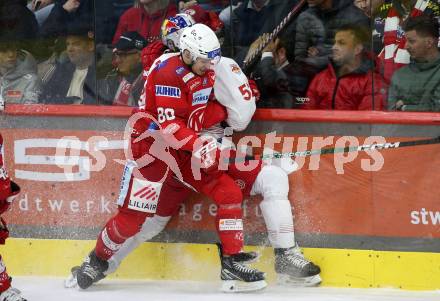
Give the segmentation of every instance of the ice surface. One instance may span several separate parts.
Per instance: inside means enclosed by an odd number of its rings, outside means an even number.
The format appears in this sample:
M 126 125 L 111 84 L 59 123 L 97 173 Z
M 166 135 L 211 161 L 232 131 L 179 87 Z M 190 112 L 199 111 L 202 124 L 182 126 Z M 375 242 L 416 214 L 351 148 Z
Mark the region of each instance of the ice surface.
M 256 293 L 226 294 L 219 291 L 219 283 L 213 282 L 167 281 L 139 281 L 105 280 L 85 291 L 64 288 L 62 278 L 33 277 L 14 277 L 13 285 L 21 290 L 24 296 L 30 301 L 133 301 L 141 300 L 156 301 L 224 301 L 234 300 L 245 301 L 363 301 L 436 301 L 440 300 L 440 291 L 408 291 L 389 289 L 360 289 L 320 287 L 316 288 L 301 288 L 283 287 L 271 284 L 264 291 Z

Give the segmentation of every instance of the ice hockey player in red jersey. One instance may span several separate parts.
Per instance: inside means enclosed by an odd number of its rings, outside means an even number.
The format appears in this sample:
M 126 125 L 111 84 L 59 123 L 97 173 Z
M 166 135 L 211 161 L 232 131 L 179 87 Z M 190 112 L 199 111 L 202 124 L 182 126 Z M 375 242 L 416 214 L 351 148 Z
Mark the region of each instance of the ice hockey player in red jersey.
M 227 173 L 240 183 L 244 197 L 251 195 L 260 195 L 264 198 L 260 205 L 269 234 L 269 240 L 274 248 L 275 256 L 275 270 L 278 275 L 279 283 L 297 286 L 311 286 L 318 285 L 321 281 L 319 267 L 309 261 L 304 257 L 295 241 L 294 234 L 293 220 L 288 195 L 289 188 L 287 175 L 296 170 L 296 163 L 289 158 L 283 158 L 264 163 L 251 171 L 240 171 L 232 165 Z M 235 131 L 242 131 L 247 127 L 255 111 L 255 89 L 251 88 L 248 80 L 236 62 L 229 58 L 222 57 L 214 69 L 216 76 L 213 93 L 216 99 L 223 107 L 218 107 L 215 102 L 210 102 L 205 113 L 203 134 L 208 134 L 222 141 L 222 148 L 227 139 L 222 140 L 224 130 L 217 124 L 226 121 L 227 125 Z M 114 272 L 124 258 L 133 250 L 143 242 L 151 239 L 164 228 L 174 212 L 170 210 L 168 216 L 156 214 L 153 218 L 147 220 L 138 234 L 126 242 L 110 260 L 110 266 L 106 274 Z M 179 52 L 179 35 L 185 27 L 193 26 L 193 20 L 185 14 L 180 14 L 165 20 L 162 29 L 162 42 L 172 52 Z M 144 65 L 148 71 L 152 61 L 160 54 L 156 50 L 161 48 L 152 44 L 152 48 L 144 52 Z M 174 188 L 171 192 L 161 194 L 161 197 L 175 199 L 176 205 L 184 201 L 188 194 Z M 243 262 L 255 261 L 257 255 L 252 252 L 243 254 L 242 258 Z M 172 194 L 177 191 L 176 196 Z M 226 111 L 222 114 L 222 109 Z
M 247 290 L 258 290 L 267 286 L 264 273 L 240 263 L 238 259 L 241 255 L 243 246 L 242 199 L 242 192 L 231 177 L 217 168 L 220 153 L 215 139 L 200 139 L 200 133 L 203 129 L 204 116 L 215 79 L 215 73 L 211 68 L 220 58 L 220 45 L 213 31 L 203 24 L 197 24 L 185 29 L 180 38 L 181 53 L 160 57 L 148 77 L 146 89 L 147 99 L 146 110 L 151 116 L 134 125 L 133 134 L 145 133 L 151 136 L 139 141 L 132 139 L 131 148 L 133 153 L 143 153 L 151 157 L 147 164 L 139 167 L 137 160 L 132 167 L 126 167 L 119 204 L 119 212 L 109 220 L 99 235 L 95 248 L 77 272 L 77 284 L 83 289 L 87 288 L 108 269 L 108 260 L 115 254 L 125 241 L 138 233 L 146 218 L 152 217 L 161 210 L 165 211 L 168 204 L 174 205 L 170 199 L 164 197 L 163 202 L 158 197 L 164 185 L 172 185 L 176 180 L 183 182 L 209 197 L 218 205 L 216 220 L 216 228 L 222 245 L 221 268 L 224 287 L 232 285 Z M 150 192 L 144 192 L 147 186 Z
M 287 198 L 288 188 L 287 174 L 295 170 L 295 163 L 289 159 L 285 158 L 280 162 L 274 162 L 273 166 L 266 164 L 261 168 L 257 168 L 251 172 L 242 172 L 236 169 L 232 169 L 229 174 L 242 183 L 241 187 L 244 195 L 255 194 L 260 194 L 264 197 L 260 205 L 269 233 L 269 239 L 275 251 L 275 268 L 282 283 L 307 286 L 320 284 L 319 267 L 304 258 L 294 239 L 292 215 L 289 202 Z M 209 107 L 213 102 L 209 103 L 205 112 L 204 127 L 226 120 L 232 129 L 239 131 L 246 127 L 255 111 L 254 91 L 250 91 L 248 80 L 236 63 L 231 59 L 222 57 L 219 63 L 215 66 L 216 78 L 214 89 L 215 96 L 224 107 L 220 108 L 216 105 Z M 109 261 L 109 268 L 103 273 L 107 275 L 114 272 L 124 258 L 133 250 L 143 242 L 150 239 L 159 233 L 163 229 L 182 201 L 186 199 L 191 191 L 177 181 L 171 185 L 164 183 L 159 197 L 172 200 L 176 207 L 167 206 L 168 211 L 160 210 L 162 214 L 156 213 L 153 217 L 146 220 L 141 229 L 135 236 L 127 240 Z M 183 13 L 166 19 L 162 27 L 163 45 L 167 45 L 171 51 L 178 51 L 180 33 L 185 28 L 194 24 L 191 18 Z M 143 53 L 148 71 L 152 61 L 164 50 L 163 46 L 151 45 L 151 48 Z M 203 131 L 221 140 L 223 129 L 215 126 Z M 240 253 L 240 262 L 247 263 L 256 259 L 257 253 Z M 66 282 L 66 286 L 72 286 L 76 285 L 75 273 L 73 273 Z M 227 109 L 225 113 L 218 113 L 218 109 Z M 104 277 L 102 274 L 96 281 Z
M 1 147 L 0 156 L 0 215 L 6 212 L 20 191 L 20 187 L 14 182 L 10 180 L 4 165 L 3 138 L 0 133 L 0 149 Z M 0 301 L 27 301 L 22 296 L 19 290 L 11 286 L 11 277 L 7 274 L 6 267 L 0 254 Z M 5 244 L 5 240 L 9 237 L 9 232 L 5 220 L 0 216 L 0 244 Z

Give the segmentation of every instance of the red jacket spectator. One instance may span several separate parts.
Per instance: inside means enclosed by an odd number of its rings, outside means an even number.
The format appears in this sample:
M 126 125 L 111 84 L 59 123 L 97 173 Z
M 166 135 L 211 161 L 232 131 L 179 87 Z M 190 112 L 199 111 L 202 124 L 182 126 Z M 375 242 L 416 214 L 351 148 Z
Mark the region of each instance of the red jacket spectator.
M 148 13 L 141 4 L 140 7 L 133 7 L 129 9 L 120 17 L 117 29 L 113 38 L 113 44 L 115 44 L 119 39 L 122 33 L 130 31 L 136 31 L 148 41 L 149 43 L 156 40 L 160 40 L 160 32 L 162 23 L 165 18 L 173 16 L 177 13 L 177 7 L 173 1 L 169 1 L 169 5 L 163 9 L 162 9 L 151 14 Z
M 383 79 L 377 72 L 372 72 L 369 62 L 365 61 L 358 69 L 351 73 L 345 75 L 338 78 L 332 64 L 329 64 L 328 68 L 318 73 L 312 81 L 308 89 L 307 94 L 308 102 L 306 102 L 303 108 L 308 109 L 318 109 L 355 110 L 373 110 L 373 96 L 374 98 L 374 109 L 381 110 L 384 106 L 386 95 L 386 90 Z

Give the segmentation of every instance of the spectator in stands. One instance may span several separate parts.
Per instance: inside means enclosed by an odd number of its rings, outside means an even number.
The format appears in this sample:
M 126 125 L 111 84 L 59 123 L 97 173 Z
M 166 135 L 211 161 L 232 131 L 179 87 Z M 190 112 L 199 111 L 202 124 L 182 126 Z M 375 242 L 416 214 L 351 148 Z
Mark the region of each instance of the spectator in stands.
M 243 1 L 239 1 L 235 0 L 236 1 L 232 1 L 232 5 L 229 5 L 224 8 L 219 14 L 219 17 L 221 21 L 225 24 L 225 28 L 226 26 L 229 30 L 230 25 L 231 15 L 231 11 L 235 10 L 241 3 Z
M 438 48 L 439 28 L 438 22 L 427 16 L 418 16 L 420 17 L 410 18 L 404 27 L 405 31 L 406 39 L 405 49 L 409 52 L 411 59 L 410 64 L 401 68 L 395 72 L 392 78 L 388 99 L 388 110 L 415 111 L 440 111 L 440 53 Z
M 291 36 L 288 32 L 266 46 L 263 51 L 261 61 L 256 68 L 254 73 L 255 77 L 259 79 L 257 82 L 261 93 L 261 100 L 257 104 L 258 107 L 274 108 L 292 108 L 297 107 L 297 97 L 301 95 L 295 94 L 294 75 L 292 73 L 295 67 L 291 63 L 294 59 L 294 49 Z
M 408 52 L 405 48 L 405 35 L 402 26 L 405 20 L 409 17 L 414 17 L 422 15 L 427 15 L 433 17 L 440 17 L 440 5 L 438 1 L 418 0 L 394 0 L 388 1 L 383 5 L 379 7 L 379 11 L 374 15 L 373 46 L 374 51 L 379 54 L 382 72 L 385 80 L 389 83 L 394 72 L 403 66 L 407 65 L 410 61 L 410 56 Z
M 260 40 L 255 41 L 265 33 L 271 33 L 299 0 L 244 0 L 238 7 L 233 10 L 232 21 L 232 27 L 227 29 L 225 36 L 225 43 L 222 50 L 226 56 L 233 57 L 235 61 L 241 65 L 245 58 L 250 48 L 255 48 L 259 46 Z M 231 32 L 229 31 L 233 31 L 233 38 L 232 46 L 230 40 Z
M 41 89 L 41 82 L 37 75 L 37 68 L 35 60 L 30 53 L 19 48 L 18 44 L 13 40 L 12 40 L 10 35 L 5 35 L 0 38 L 0 101 L 2 105 L 5 103 L 37 103 Z
M 33 12 L 40 27 L 42 25 L 49 15 L 52 10 L 54 6 L 54 0 L 32 0 L 32 1 L 28 3 L 27 7 Z
M 381 6 L 384 2 L 384 0 L 355 0 L 354 3 L 355 6 L 362 10 L 367 17 L 371 18 L 374 12 L 376 12 L 380 5 Z
M 51 78 L 44 87 L 42 97 L 45 103 L 68 104 L 96 104 L 96 77 L 94 53 L 94 39 L 92 30 L 76 28 L 71 28 L 66 38 L 66 52 L 68 57 L 68 61 L 57 61 L 55 69 Z
M 55 0 L 55 4 L 46 20 L 42 25 L 40 35 L 44 38 L 55 38 L 59 36 L 65 36 L 68 30 L 78 30 L 81 28 L 94 28 L 94 0 Z
M 39 29 L 37 21 L 33 13 L 27 7 L 27 0 L 2 0 L 0 3 L 0 35 L 7 34 L 11 36 L 14 36 L 17 41 L 21 41 L 21 43 L 35 39 L 37 37 Z
M 136 31 L 147 40 L 148 43 L 158 40 L 160 40 L 160 28 L 165 18 L 173 16 L 177 13 L 177 7 L 174 0 L 135 0 L 135 6 L 129 9 L 121 16 L 115 33 L 113 39 L 113 45 L 117 42 L 122 34 L 123 32 Z
M 368 56 L 369 33 L 367 28 L 356 25 L 344 25 L 337 30 L 332 51 L 331 61 L 327 68 L 318 74 L 312 81 L 307 93 L 308 101 L 303 107 L 307 109 L 325 109 L 348 110 L 362 110 L 381 109 L 384 103 L 386 91 L 380 84 L 382 83 L 379 73 L 374 71 L 373 61 Z
M 354 5 L 352 0 L 307 0 L 309 8 L 300 14 L 295 23 L 291 26 L 295 27 L 295 64 L 299 70 L 297 78 L 298 86 L 298 91 L 306 91 L 311 78 L 328 65 L 336 30 L 343 25 L 351 24 L 355 24 L 369 28 L 369 19 L 361 10 Z
M 198 4 L 204 9 L 208 11 L 220 12 L 221 10 L 230 4 L 230 0 L 189 0 L 184 1 L 178 1 L 179 10 L 180 12 L 184 12 L 188 7 L 193 5 Z
M 143 87 L 141 56 L 141 51 L 147 44 L 144 38 L 140 34 L 134 31 L 123 34 L 115 45 L 113 51 L 115 59 L 116 68 L 102 80 L 98 82 L 99 100 L 99 104 L 112 105 L 116 105 L 135 106 L 140 95 Z

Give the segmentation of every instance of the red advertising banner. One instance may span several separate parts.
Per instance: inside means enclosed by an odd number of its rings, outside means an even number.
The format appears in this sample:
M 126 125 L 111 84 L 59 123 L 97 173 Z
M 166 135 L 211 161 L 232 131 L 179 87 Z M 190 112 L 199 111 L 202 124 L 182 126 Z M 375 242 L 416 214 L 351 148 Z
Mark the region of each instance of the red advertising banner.
M 290 175 L 290 199 L 294 210 L 296 233 L 341 235 L 440 238 L 440 216 L 440 144 L 392 149 L 318 155 L 296 158 L 300 170 Z M 117 132 L 77 130 L 2 129 L 5 145 L 6 162 L 10 175 L 22 186 L 22 192 L 14 204 L 8 218 L 14 225 L 49 226 L 100 227 L 115 212 L 121 177 L 125 159 L 123 133 Z M 341 147 L 380 142 L 380 137 L 298 136 L 277 135 L 274 146 L 276 150 L 283 152 L 300 151 L 334 146 Z M 170 225 L 171 229 L 196 230 L 214 230 L 215 205 L 200 196 L 195 195 L 183 205 L 179 214 Z M 244 200 L 245 226 L 248 232 L 264 232 L 264 225 L 258 205 L 259 198 Z M 257 135 L 261 145 L 255 145 L 255 150 L 261 150 L 268 140 L 275 136 Z M 386 142 L 413 140 L 421 138 L 386 138 Z M 238 143 L 243 136 L 236 136 L 234 141 Z

